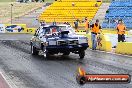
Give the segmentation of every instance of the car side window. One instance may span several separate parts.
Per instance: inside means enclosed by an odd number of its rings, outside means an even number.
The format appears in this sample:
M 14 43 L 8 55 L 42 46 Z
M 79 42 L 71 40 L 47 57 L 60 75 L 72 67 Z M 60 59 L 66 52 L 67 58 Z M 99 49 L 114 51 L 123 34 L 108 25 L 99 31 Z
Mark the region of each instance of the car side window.
M 50 28 L 46 28 L 45 30 L 45 34 L 51 34 L 51 32 Z

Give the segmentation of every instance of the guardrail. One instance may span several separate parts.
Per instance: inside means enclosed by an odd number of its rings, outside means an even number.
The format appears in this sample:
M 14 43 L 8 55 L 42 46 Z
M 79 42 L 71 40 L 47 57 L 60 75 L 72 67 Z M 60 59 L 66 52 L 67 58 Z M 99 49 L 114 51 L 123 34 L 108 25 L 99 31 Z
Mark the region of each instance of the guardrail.
M 36 29 L 37 28 L 27 28 L 26 24 L 0 24 L 0 33 L 27 33 L 34 34 Z
M 106 51 L 110 52 L 112 49 L 112 45 L 108 36 L 106 35 L 104 35 L 100 34 L 99 37 L 100 37 L 100 41 L 97 42 L 97 49 L 99 50 Z M 88 39 L 89 47 L 92 48 L 91 35 L 92 34 L 86 34 L 84 35 L 88 37 Z

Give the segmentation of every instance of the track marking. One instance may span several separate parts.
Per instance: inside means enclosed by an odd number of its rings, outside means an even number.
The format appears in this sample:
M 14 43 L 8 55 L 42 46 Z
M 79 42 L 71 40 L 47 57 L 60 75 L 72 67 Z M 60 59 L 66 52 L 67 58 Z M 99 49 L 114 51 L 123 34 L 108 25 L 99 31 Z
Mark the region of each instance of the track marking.
M 2 72 L 0 72 L 1 75 L 5 81 L 8 84 L 9 88 L 18 88 L 11 80 L 6 74 L 3 74 Z M 8 81 L 7 79 L 9 79 Z M 13 84 L 11 85 L 11 84 Z M 12 85 L 14 85 L 12 86 Z M 6 76 L 6 77 L 5 77 Z
M 119 54 L 110 52 L 102 51 L 98 50 L 94 50 L 97 52 L 101 52 L 105 53 L 110 54 L 121 56 L 131 57 L 132 59 L 132 56 L 128 55 Z M 91 49 L 89 49 L 92 51 L 95 51 Z

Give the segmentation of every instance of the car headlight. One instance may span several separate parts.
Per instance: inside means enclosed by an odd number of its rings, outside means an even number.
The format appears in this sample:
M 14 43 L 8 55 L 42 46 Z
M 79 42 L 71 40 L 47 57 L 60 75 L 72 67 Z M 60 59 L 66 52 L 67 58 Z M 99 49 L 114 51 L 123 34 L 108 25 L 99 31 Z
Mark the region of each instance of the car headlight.
M 79 44 L 86 43 L 88 43 L 88 41 L 87 37 L 80 37 L 79 40 Z
M 56 41 L 52 41 L 54 40 L 50 41 L 49 40 L 49 45 L 56 45 Z

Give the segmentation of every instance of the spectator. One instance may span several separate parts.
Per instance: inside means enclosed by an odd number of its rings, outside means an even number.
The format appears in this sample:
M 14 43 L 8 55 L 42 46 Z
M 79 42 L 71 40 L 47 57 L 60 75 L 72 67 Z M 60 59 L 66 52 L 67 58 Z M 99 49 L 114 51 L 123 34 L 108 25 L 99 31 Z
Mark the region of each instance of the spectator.
M 72 4 L 73 8 L 75 5 L 74 1 Z
M 65 23 L 68 25 L 70 25 L 70 23 L 68 22 Z
M 95 7 L 98 7 L 98 4 L 96 2 Z

